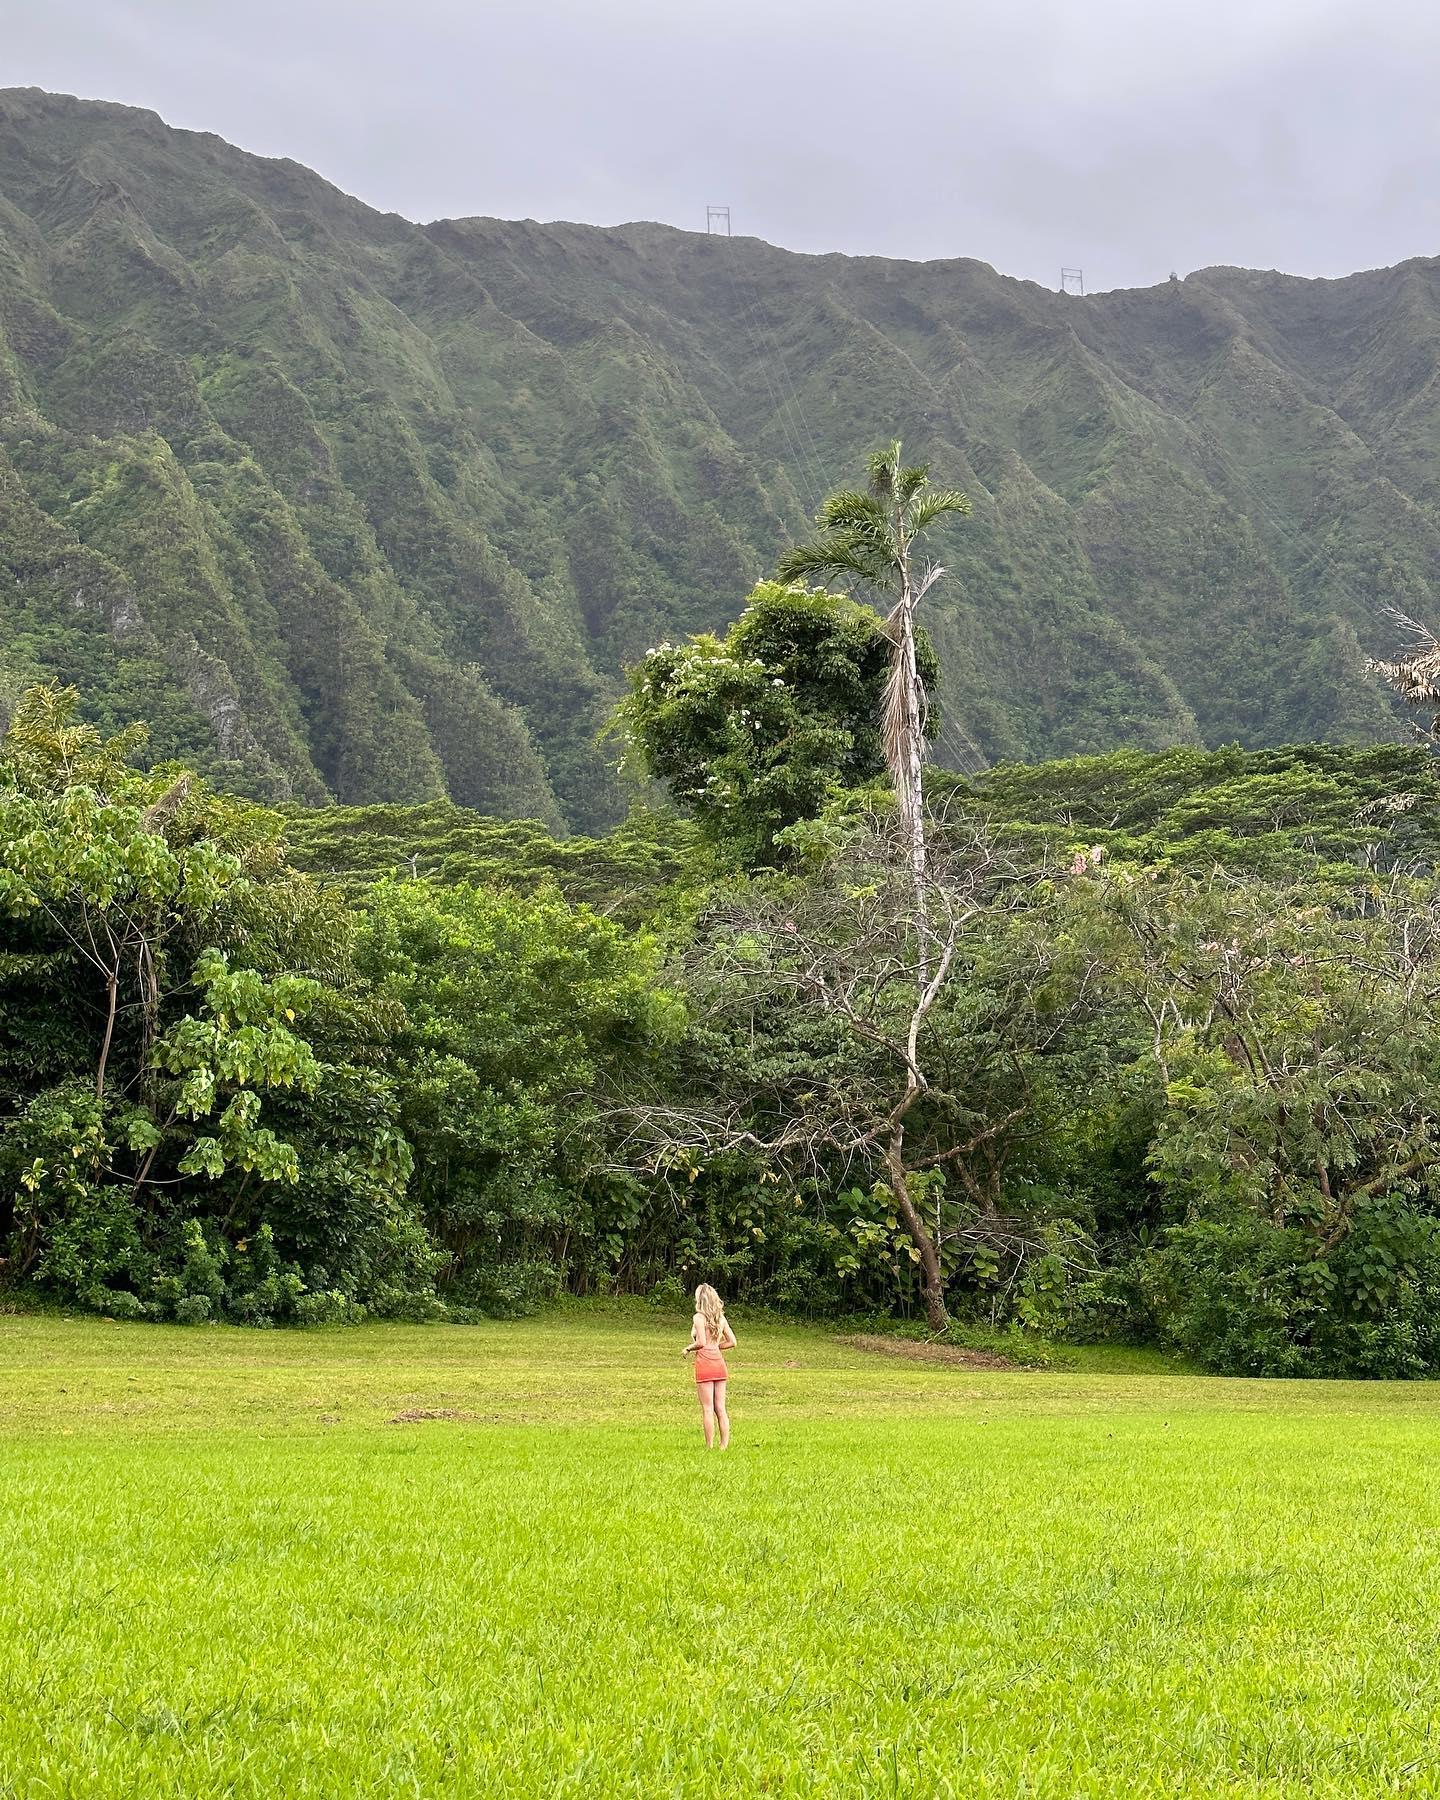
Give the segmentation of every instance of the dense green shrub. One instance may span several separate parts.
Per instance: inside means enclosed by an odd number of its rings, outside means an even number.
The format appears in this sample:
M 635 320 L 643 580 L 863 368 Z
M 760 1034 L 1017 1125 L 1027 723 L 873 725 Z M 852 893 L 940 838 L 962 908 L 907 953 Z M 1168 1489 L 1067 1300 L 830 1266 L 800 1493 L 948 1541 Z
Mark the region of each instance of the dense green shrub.
M 1316 1259 L 1313 1236 L 1301 1228 L 1280 1228 L 1248 1214 L 1176 1227 L 1132 1271 L 1163 1337 L 1203 1365 L 1220 1373 L 1273 1376 L 1356 1375 L 1378 1378 L 1411 1377 L 1440 1371 L 1440 1222 L 1427 1215 L 1410 1212 L 1392 1216 L 1384 1230 L 1358 1230 L 1334 1261 Z M 1395 1250 L 1396 1228 L 1409 1246 Z

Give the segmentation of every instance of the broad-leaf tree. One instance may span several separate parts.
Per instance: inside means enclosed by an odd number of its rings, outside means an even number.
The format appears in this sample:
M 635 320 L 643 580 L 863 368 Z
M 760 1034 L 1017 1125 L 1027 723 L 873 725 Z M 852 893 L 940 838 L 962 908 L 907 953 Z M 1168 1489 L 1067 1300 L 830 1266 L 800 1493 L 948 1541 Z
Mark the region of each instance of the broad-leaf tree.
M 386 1057 L 399 1093 L 401 1120 L 418 1156 L 414 1191 L 432 1235 L 447 1254 L 451 1291 L 483 1301 L 498 1299 L 527 1269 L 563 1267 L 568 1246 L 587 1249 L 606 1197 L 588 1179 L 600 1156 L 594 1089 L 642 1085 L 677 1015 L 674 1001 L 655 983 L 651 945 L 586 907 L 572 907 L 553 891 L 525 896 L 459 884 L 441 891 L 420 880 L 378 884 L 357 933 L 357 968 L 371 980 L 375 1003 L 394 1013 Z
M 106 738 L 80 718 L 74 691 L 39 689 L 22 699 L 0 757 L 0 1255 L 7 1270 L 104 1310 L 168 1318 L 337 1316 L 355 1305 L 424 1303 L 435 1259 L 406 1207 L 411 1151 L 395 1125 L 393 1096 L 383 1078 L 316 1053 L 310 1025 L 338 1005 L 316 976 L 343 981 L 345 927 L 310 883 L 285 866 L 271 819 L 212 793 L 186 773 L 138 771 L 128 762 L 144 734 Z
M 617 714 L 628 748 L 727 859 L 752 868 L 784 861 L 780 834 L 799 821 L 816 817 L 840 790 L 861 787 L 886 773 L 882 719 L 894 650 L 886 625 L 872 609 L 848 597 L 796 584 L 761 582 L 723 638 L 703 633 L 678 646 L 656 646 L 629 675 L 629 693 Z M 933 690 L 939 669 L 927 638 L 919 633 L 914 648 L 921 679 Z

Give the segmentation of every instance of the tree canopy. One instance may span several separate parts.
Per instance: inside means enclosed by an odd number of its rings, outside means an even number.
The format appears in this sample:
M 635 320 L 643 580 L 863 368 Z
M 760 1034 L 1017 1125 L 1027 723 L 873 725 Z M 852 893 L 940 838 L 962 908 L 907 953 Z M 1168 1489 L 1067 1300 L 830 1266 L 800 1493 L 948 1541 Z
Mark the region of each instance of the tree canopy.
M 817 816 L 837 793 L 873 781 L 887 769 L 881 716 L 893 645 L 878 614 L 853 599 L 792 583 L 762 582 L 722 640 L 710 633 L 652 650 L 629 674 L 629 693 L 618 714 L 625 739 L 644 771 L 665 784 L 674 801 L 694 818 L 708 841 L 746 868 L 785 860 L 781 834 L 793 824 Z M 931 689 L 938 684 L 938 666 L 927 638 L 917 640 L 918 667 Z
M 1440 968 L 1431 759 L 1424 750 L 1128 753 L 938 785 L 921 909 L 883 785 L 848 786 L 817 827 L 792 827 L 785 865 L 695 854 L 638 815 L 615 841 L 578 848 L 419 807 L 407 860 L 405 813 L 313 821 L 319 876 L 293 866 L 283 836 L 297 821 L 220 794 L 179 764 L 148 767 L 141 730 L 106 735 L 79 718 L 75 695 L 44 688 L 19 697 L 0 760 L 0 1278 L 9 1290 L 139 1319 L 270 1324 L 513 1313 L 569 1289 L 645 1293 L 667 1306 L 703 1276 L 733 1296 L 819 1315 L 923 1315 L 1028 1355 L 1031 1338 L 1114 1336 L 1177 1345 L 1209 1367 L 1272 1373 L 1422 1374 L 1440 1370 L 1440 1199 L 1433 1182 L 1440 1101 Z M 872 614 L 807 591 L 796 603 L 823 647 Z M 791 589 L 763 621 L 765 665 L 799 635 Z M 933 986 L 916 988 L 914 942 L 923 930 Z M 835 688 L 867 680 L 842 643 Z

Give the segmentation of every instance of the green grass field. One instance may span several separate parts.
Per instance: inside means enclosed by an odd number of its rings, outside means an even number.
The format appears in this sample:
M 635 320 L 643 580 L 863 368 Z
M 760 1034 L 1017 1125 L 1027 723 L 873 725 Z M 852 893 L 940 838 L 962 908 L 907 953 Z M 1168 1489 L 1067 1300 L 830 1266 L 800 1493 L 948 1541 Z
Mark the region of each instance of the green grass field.
M 679 1322 L 636 1309 L 574 1309 L 520 1324 L 269 1334 L 0 1317 L 0 1793 L 8 1796 L 799 1795 L 1345 1795 L 1440 1792 L 1440 1396 L 1426 1386 L 1236 1382 L 1176 1375 L 1097 1357 L 1080 1373 L 997 1373 L 913 1364 L 846 1348 L 821 1331 L 737 1323 L 730 1455 L 703 1456 Z

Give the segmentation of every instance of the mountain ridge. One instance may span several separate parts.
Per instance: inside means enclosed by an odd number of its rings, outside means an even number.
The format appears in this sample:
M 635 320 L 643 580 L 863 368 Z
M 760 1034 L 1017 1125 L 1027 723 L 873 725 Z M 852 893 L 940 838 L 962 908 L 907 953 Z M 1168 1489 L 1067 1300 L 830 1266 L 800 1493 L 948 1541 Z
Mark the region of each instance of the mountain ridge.
M 78 682 L 99 717 L 152 716 L 156 754 L 188 754 L 228 783 L 270 799 L 459 802 L 590 830 L 619 815 L 625 798 L 596 742 L 622 666 L 659 638 L 724 624 L 827 488 L 853 481 L 864 452 L 896 432 L 975 499 L 975 516 L 940 545 L 951 575 L 929 613 L 946 676 L 940 757 L 958 766 L 1135 744 L 1372 740 L 1395 734 L 1389 701 L 1359 679 L 1364 654 L 1388 647 L 1385 603 L 1433 612 L 1440 563 L 1439 262 L 1426 258 L 1338 279 L 1216 268 L 1151 288 L 1062 297 L 969 257 L 923 262 L 797 251 L 642 221 L 619 227 L 464 218 L 419 224 L 369 207 L 292 159 L 257 156 L 136 107 L 0 90 L 0 582 L 0 687 L 43 675 Z

